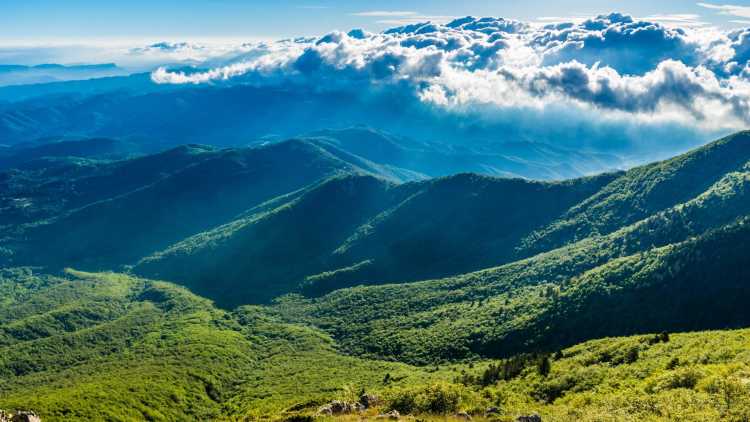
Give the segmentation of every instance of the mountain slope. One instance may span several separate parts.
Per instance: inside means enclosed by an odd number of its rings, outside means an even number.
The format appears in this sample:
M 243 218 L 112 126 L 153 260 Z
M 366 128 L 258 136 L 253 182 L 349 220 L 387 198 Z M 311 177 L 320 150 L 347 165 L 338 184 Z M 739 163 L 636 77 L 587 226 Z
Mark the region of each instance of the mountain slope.
M 750 336 L 748 329 L 674 334 L 665 333 L 595 340 L 563 349 L 551 356 L 527 354 L 504 360 L 446 364 L 436 369 L 344 356 L 336 352 L 330 337 L 313 328 L 283 323 L 262 307 L 243 307 L 231 312 L 216 309 L 209 302 L 173 285 L 109 273 L 95 274 L 72 271 L 60 276 L 38 274 L 26 268 L 4 269 L 0 275 L 3 306 L 0 312 L 0 409 L 34 409 L 45 421 L 126 420 L 243 420 L 305 418 L 315 415 L 321 406 L 334 400 L 359 401 L 361 390 L 378 399 L 360 416 L 373 418 L 394 408 L 407 417 L 465 420 L 461 410 L 483 421 L 486 411 L 492 408 L 491 418 L 514 420 L 520 415 L 540 414 L 544 420 L 568 421 L 679 420 L 693 421 L 714 420 L 742 421 L 750 416 L 750 392 L 747 388 Z
M 382 209 L 403 199 L 406 190 L 370 176 L 341 176 L 307 188 L 298 194 L 267 209 L 263 209 L 211 231 L 194 236 L 140 262 L 134 269 L 136 273 L 159 279 L 176 280 L 224 305 L 264 302 L 296 288 L 299 281 L 309 275 L 324 271 L 327 257 L 358 226 L 378 213 Z
M 750 323 L 736 299 L 747 300 L 747 291 L 741 261 L 750 239 L 745 221 L 750 214 L 750 171 L 730 173 L 694 199 L 604 236 L 596 236 L 526 259 L 483 271 L 445 279 L 405 284 L 344 289 L 318 299 L 286 298 L 278 310 L 292 320 L 309 322 L 328 330 L 353 353 L 394 356 L 416 362 L 422 362 L 478 355 L 486 356 L 507 355 L 535 349 L 552 349 L 590 338 L 648 331 L 717 328 Z
M 200 291 L 224 304 L 225 298 L 271 298 L 286 291 L 297 291 L 313 296 L 359 284 L 401 283 L 423 279 L 450 276 L 508 263 L 567 245 L 572 247 L 556 252 L 571 254 L 588 268 L 575 263 L 573 268 L 583 271 L 617 258 L 682 241 L 747 215 L 746 181 L 748 157 L 745 134 L 738 134 L 672 160 L 625 172 L 563 182 L 546 183 L 463 175 L 395 186 L 391 198 L 364 203 L 355 195 L 337 194 L 330 190 L 306 195 L 303 207 L 295 196 L 273 206 L 282 212 L 255 214 L 178 244 L 141 261 L 134 270 L 143 275 L 174 280 L 193 287 L 209 284 L 221 291 Z M 580 245 L 575 237 L 547 242 L 542 234 L 550 227 L 560 227 L 563 220 L 579 225 Z M 329 218 L 325 224 L 312 224 L 308 217 L 319 213 Z M 275 264 L 298 258 L 300 265 L 293 269 Z M 258 286 L 274 286 L 272 294 L 258 295 Z M 558 278 L 574 276 L 569 269 L 558 269 Z M 362 194 L 369 197 L 368 183 L 362 182 Z M 285 243 L 288 238 L 295 239 L 293 248 Z M 573 252 L 583 248 L 589 256 Z M 361 207 L 366 204 L 368 211 L 362 214 Z
M 208 157 L 167 176 L 131 191 L 77 208 L 43 222 L 24 226 L 20 234 L 6 244 L 13 252 L 12 261 L 40 265 L 58 266 L 77 265 L 89 269 L 95 268 L 104 269 L 135 262 L 140 258 L 189 236 L 227 222 L 244 211 L 267 200 L 292 191 L 339 172 L 358 172 L 356 168 L 305 142 L 290 141 L 265 147 L 211 152 Z
M 354 176 L 335 179 L 307 189 L 299 196 L 275 204 L 272 211 L 262 210 L 211 231 L 195 236 L 141 261 L 133 270 L 138 274 L 182 283 L 223 304 L 238 304 L 247 299 L 253 303 L 302 288 L 307 294 L 318 294 L 359 283 L 406 282 L 428 277 L 456 274 L 506 262 L 513 252 L 512 246 L 531 230 L 550 221 L 571 205 L 589 196 L 615 176 L 611 175 L 560 183 L 545 183 L 500 179 L 470 175 L 461 175 L 425 182 L 391 185 L 367 176 Z M 293 267 L 284 264 L 291 261 L 296 262 Z
M 214 308 L 210 302 L 173 285 L 109 273 L 94 274 L 71 271 L 61 276 L 37 274 L 29 269 L 4 269 L 0 274 L 3 306 L 0 312 L 0 409 L 32 408 L 46 420 L 210 420 L 274 415 L 300 404 L 313 407 L 342 394 L 342 390 L 349 382 L 368 388 L 380 385 L 385 373 L 393 374 L 396 385 L 430 379 L 431 374 L 402 364 L 364 360 L 338 355 L 329 337 L 314 329 L 281 323 L 261 309 L 243 308 L 231 313 Z
M 572 208 L 560 219 L 530 235 L 522 247 L 526 254 L 548 250 L 566 243 L 598 234 L 607 234 L 641 219 L 695 197 L 730 172 L 746 170 L 750 159 L 750 132 L 740 132 L 674 158 L 632 169 L 590 198 Z

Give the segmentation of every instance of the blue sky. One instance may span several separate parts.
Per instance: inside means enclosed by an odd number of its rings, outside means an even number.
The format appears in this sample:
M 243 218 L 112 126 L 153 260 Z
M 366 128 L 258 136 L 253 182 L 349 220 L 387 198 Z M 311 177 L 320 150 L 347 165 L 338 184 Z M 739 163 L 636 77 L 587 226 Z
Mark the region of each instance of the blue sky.
M 750 26 L 750 0 L 735 1 L 731 3 L 712 2 L 710 7 L 686 0 L 634 0 L 624 1 L 568 0 L 517 1 L 513 0 L 444 0 L 428 1 L 420 0 L 394 1 L 278 0 L 268 1 L 246 0 L 132 0 L 126 1 L 76 0 L 3 0 L 0 4 L 0 43 L 11 44 L 15 42 L 34 43 L 96 42 L 109 40 L 176 39 L 210 39 L 275 38 L 304 35 L 317 35 L 335 29 L 343 30 L 358 27 L 370 30 L 381 30 L 397 23 L 418 20 L 438 20 L 453 16 L 498 16 L 536 22 L 539 18 L 574 17 L 616 11 L 627 13 L 637 17 L 657 16 L 723 27 Z

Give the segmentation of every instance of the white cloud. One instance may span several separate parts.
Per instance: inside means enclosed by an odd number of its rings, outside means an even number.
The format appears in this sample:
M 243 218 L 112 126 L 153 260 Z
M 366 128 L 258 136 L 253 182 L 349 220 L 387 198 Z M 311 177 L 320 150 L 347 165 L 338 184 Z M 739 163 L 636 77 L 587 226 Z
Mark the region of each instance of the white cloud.
M 354 13 L 350 14 L 353 16 L 368 17 L 398 17 L 411 16 L 418 15 L 418 13 L 413 11 L 384 11 L 367 11 Z
M 750 18 L 750 6 L 746 6 L 723 4 L 716 4 L 704 3 L 700 2 L 702 3 L 697 3 L 698 6 L 705 8 L 714 10 L 718 10 L 720 14 L 734 16 L 745 18 Z
M 702 20 L 701 16 L 696 14 L 658 14 L 654 15 L 650 15 L 641 19 L 656 22 L 666 26 L 675 28 L 684 27 L 688 27 L 688 28 L 709 26 L 709 24 Z
M 375 95 L 388 89 L 429 107 L 438 107 L 451 112 L 479 107 L 500 114 L 517 113 L 521 110 L 575 110 L 590 119 L 620 119 L 647 124 L 672 124 L 704 130 L 738 129 L 750 125 L 750 30 L 725 33 L 704 26 L 697 15 L 661 15 L 642 20 L 614 13 L 573 22 L 557 22 L 552 18 L 543 18 L 547 23 L 539 26 L 500 18 L 461 18 L 446 22 L 424 23 L 420 15 L 404 16 L 404 25 L 378 34 L 361 31 L 335 32 L 313 39 L 304 39 L 252 45 L 234 60 L 206 71 L 174 72 L 162 68 L 152 74 L 153 81 L 161 83 L 241 83 L 265 86 L 296 84 L 318 91 L 346 90 L 361 95 Z
M 393 19 L 385 19 L 377 20 L 376 23 L 386 25 L 402 26 L 407 25 L 430 22 L 435 23 L 446 23 L 456 18 L 453 16 L 429 15 L 415 15 L 415 16 Z

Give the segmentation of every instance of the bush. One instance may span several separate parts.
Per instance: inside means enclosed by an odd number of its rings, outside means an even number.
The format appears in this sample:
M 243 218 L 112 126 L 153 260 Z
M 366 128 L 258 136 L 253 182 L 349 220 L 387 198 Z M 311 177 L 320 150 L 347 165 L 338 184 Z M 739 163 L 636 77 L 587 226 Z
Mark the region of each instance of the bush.
M 667 373 L 659 377 L 650 384 L 649 389 L 653 392 L 680 388 L 693 389 L 704 376 L 702 372 L 694 368 L 681 368 Z
M 435 414 L 445 414 L 457 412 L 462 401 L 462 397 L 467 393 L 464 387 L 455 384 L 443 383 L 438 383 L 427 386 L 401 389 L 392 393 L 389 402 L 389 408 L 404 414 L 426 413 Z

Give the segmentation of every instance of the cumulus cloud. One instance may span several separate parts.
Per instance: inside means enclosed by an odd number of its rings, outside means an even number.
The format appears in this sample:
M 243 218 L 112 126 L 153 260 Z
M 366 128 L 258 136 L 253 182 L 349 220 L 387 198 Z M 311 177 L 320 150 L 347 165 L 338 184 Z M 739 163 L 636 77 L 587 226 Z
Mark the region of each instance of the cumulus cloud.
M 481 115 L 518 115 L 520 110 L 536 110 L 535 115 L 542 116 L 545 109 L 580 113 L 600 120 L 627 121 L 634 125 L 676 125 L 697 130 L 725 130 L 743 128 L 750 124 L 750 29 L 725 33 L 703 26 L 694 15 L 657 16 L 650 20 L 613 13 L 564 23 L 550 18 L 540 25 L 499 18 L 458 18 L 445 23 L 431 21 L 409 23 L 376 34 L 357 29 L 347 32 L 334 32 L 318 37 L 249 45 L 243 54 L 223 65 L 201 72 L 170 71 L 161 67 L 151 77 L 158 83 L 205 83 L 226 84 L 241 83 L 264 86 L 293 84 L 320 91 L 344 90 L 358 93 L 397 92 L 419 104 L 451 113 L 482 109 Z M 366 16 L 404 16 L 412 12 L 369 11 Z M 167 45 L 163 48 L 183 48 Z

